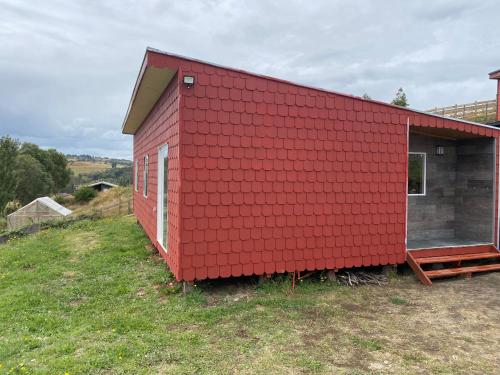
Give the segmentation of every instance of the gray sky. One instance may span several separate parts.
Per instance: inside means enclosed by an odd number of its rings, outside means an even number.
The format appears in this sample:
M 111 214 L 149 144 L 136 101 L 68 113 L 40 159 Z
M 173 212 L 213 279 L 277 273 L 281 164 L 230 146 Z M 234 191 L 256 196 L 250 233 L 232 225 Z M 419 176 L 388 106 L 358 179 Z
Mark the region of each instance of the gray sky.
M 390 101 L 398 87 L 404 87 L 412 108 L 420 109 L 495 98 L 495 82 L 488 79 L 487 73 L 500 67 L 500 40 L 498 31 L 500 8 L 499 0 L 465 1 L 461 0 L 403 1 L 310 1 L 238 1 L 226 0 L 180 1 L 36 1 L 0 0 L 0 136 L 5 134 L 46 147 L 54 147 L 68 153 L 87 153 L 96 155 L 131 158 L 131 136 L 121 135 L 121 126 L 146 46 L 310 85 L 357 95 L 367 93 L 374 99 Z

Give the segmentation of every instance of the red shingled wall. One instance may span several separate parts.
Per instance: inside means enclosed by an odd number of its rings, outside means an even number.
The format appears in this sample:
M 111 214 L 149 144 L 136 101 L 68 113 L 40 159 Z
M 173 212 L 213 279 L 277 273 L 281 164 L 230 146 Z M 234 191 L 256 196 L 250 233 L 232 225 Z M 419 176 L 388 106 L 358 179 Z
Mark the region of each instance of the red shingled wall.
M 407 122 L 414 126 L 443 127 L 488 136 L 498 136 L 498 131 L 435 117 L 343 95 L 307 88 L 278 80 L 150 52 L 151 65 L 178 70 L 179 78 L 186 74 L 195 76 L 195 85 L 190 88 L 179 85 L 177 76 L 135 136 L 133 155 L 141 157 L 148 150 L 150 157 L 150 199 L 142 198 L 142 168 L 140 172 L 140 193 L 136 195 L 135 213 L 151 239 L 156 243 L 156 154 L 159 146 L 168 142 L 171 156 L 176 158 L 170 166 L 172 192 L 169 206 L 170 226 L 169 253 L 164 255 L 178 280 L 187 280 L 294 271 L 401 263 L 405 262 L 407 143 Z
M 401 263 L 405 261 L 406 171 L 407 117 L 390 108 L 237 72 L 191 63 L 182 73 L 196 76 L 194 88 L 180 88 L 185 101 L 182 107 L 183 133 L 181 152 L 183 184 L 181 278 L 188 280 L 291 271 Z
M 179 145 L 179 106 L 180 102 L 178 81 L 176 75 L 142 125 L 134 136 L 134 169 L 135 167 L 135 160 L 139 160 L 139 191 L 133 193 L 134 203 L 134 212 L 138 220 L 151 240 L 166 260 L 170 268 L 177 276 L 180 272 L 179 263 L 179 212 L 180 208 L 179 201 L 180 196 Z M 156 210 L 157 194 L 158 149 L 167 142 L 169 146 L 169 198 L 168 211 L 169 223 L 168 238 L 169 248 L 165 253 L 156 240 L 157 224 Z M 149 158 L 149 171 L 148 194 L 147 199 L 143 194 L 144 190 L 143 182 L 144 160 L 146 154 Z

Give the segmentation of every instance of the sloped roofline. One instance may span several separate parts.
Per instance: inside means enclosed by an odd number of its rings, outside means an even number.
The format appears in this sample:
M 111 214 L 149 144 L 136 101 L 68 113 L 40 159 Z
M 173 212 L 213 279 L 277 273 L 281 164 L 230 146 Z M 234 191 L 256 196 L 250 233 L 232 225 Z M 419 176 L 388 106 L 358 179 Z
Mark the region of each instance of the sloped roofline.
M 430 116 L 441 119 L 448 120 L 496 130 L 500 130 L 497 127 L 461 119 L 452 118 L 406 107 L 397 106 L 389 103 L 371 99 L 367 99 L 354 95 L 298 83 L 274 77 L 256 73 L 237 68 L 231 67 L 209 62 L 202 60 L 164 51 L 151 47 L 147 47 L 139 73 L 137 78 L 124 122 L 123 121 L 122 132 L 126 132 L 125 129 L 126 124 L 140 87 L 142 78 L 148 66 L 148 53 L 154 53 L 190 62 L 194 62 L 210 66 L 244 74 L 277 82 L 292 85 L 296 87 L 309 89 L 321 92 L 338 95 L 343 97 L 355 99 L 380 105 L 403 111 Z M 135 132 L 128 134 L 134 134 Z M 157 96 L 159 97 L 162 93 Z
M 500 79 L 500 69 L 494 71 L 489 73 L 490 80 L 491 79 Z
M 118 185 L 105 181 L 99 181 L 92 183 L 86 186 L 91 187 L 101 184 L 102 184 L 112 187 L 117 187 Z
M 45 196 L 46 197 L 40 197 L 35 199 L 29 203 L 20 208 L 14 212 L 6 216 L 8 217 L 15 214 L 19 211 L 27 207 L 28 207 L 37 202 L 41 203 L 64 216 L 66 216 L 72 213 L 72 211 L 65 207 L 61 205 L 49 197 Z

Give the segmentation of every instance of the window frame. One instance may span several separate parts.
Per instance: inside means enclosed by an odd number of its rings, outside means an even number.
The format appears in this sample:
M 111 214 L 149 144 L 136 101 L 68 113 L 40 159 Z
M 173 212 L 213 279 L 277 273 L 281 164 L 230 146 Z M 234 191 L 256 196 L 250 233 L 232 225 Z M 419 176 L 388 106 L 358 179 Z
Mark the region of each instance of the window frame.
M 426 183 L 427 177 L 426 179 L 427 167 L 427 153 L 425 152 L 409 152 L 408 154 L 408 163 L 407 170 L 408 168 L 407 175 L 407 188 L 408 196 L 426 196 L 427 190 Z M 414 193 L 410 193 L 408 188 L 409 180 L 409 165 L 410 161 L 409 159 L 409 155 L 413 155 L 411 154 L 418 155 L 423 155 L 423 190 L 422 188 L 423 193 L 416 194 Z
M 148 196 L 148 188 L 149 168 L 149 156 L 146 154 L 143 159 L 144 164 L 143 179 L 143 195 L 146 199 Z
M 138 192 L 139 190 L 139 159 L 136 159 L 135 162 L 135 166 L 134 183 L 134 188 L 135 192 Z
M 169 176 L 169 147 L 167 143 L 158 148 L 158 163 L 157 194 L 157 240 L 162 249 L 167 253 L 169 244 L 168 238 L 169 230 L 168 200 L 169 182 L 168 178 Z M 167 190 L 165 191 L 165 176 L 167 183 Z M 165 170 L 165 159 L 167 162 L 167 167 Z M 165 206 L 165 192 L 167 197 Z M 165 234 L 165 228 L 167 232 Z M 165 218 L 165 213 L 166 215 L 166 221 Z

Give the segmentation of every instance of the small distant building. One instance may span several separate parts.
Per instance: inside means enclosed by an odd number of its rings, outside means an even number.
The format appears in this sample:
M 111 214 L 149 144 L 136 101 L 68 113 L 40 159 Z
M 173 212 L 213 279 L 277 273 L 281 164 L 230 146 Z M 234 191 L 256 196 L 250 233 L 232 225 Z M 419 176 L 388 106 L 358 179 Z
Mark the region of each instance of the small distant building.
M 103 181 L 99 181 L 88 185 L 87 186 L 91 187 L 100 192 L 113 188 L 119 186 L 117 185 L 109 182 Z
M 71 214 L 73 212 L 48 197 L 40 197 L 7 216 L 7 220 L 8 230 L 15 230 L 34 224 L 40 223 L 51 220 L 63 218 Z

